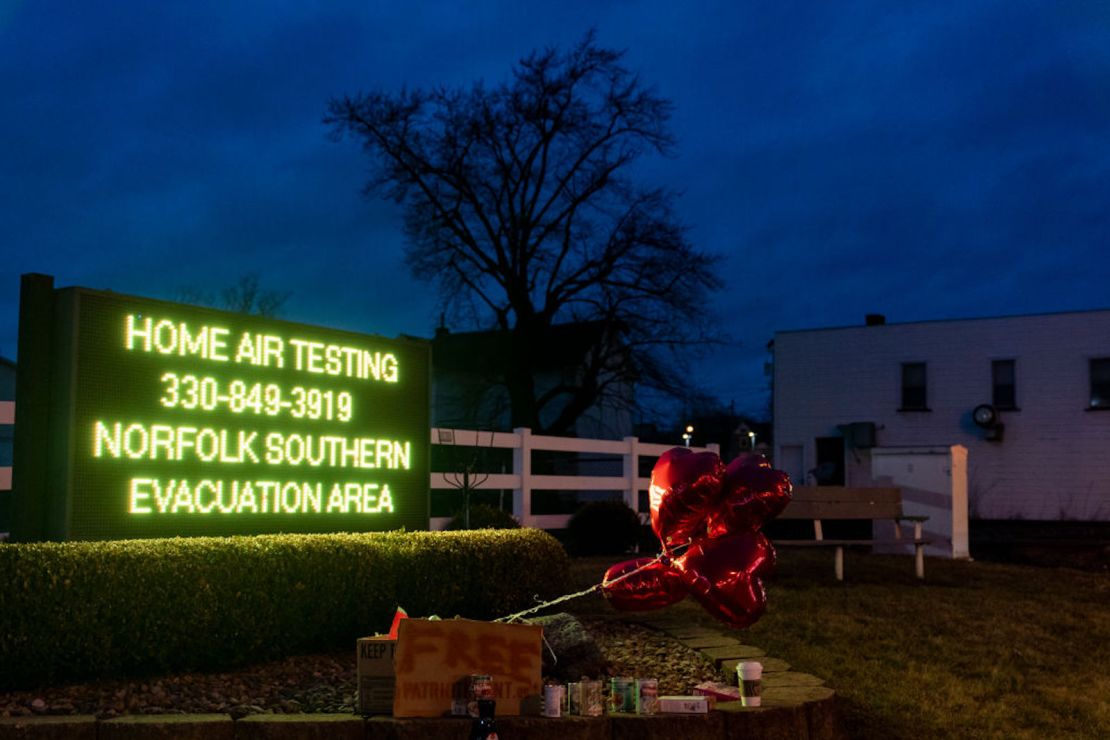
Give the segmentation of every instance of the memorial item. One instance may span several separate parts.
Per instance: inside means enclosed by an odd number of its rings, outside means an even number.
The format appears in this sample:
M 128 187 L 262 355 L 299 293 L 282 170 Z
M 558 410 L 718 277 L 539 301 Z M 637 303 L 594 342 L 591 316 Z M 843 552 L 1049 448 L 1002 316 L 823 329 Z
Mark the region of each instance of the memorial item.
M 707 714 L 712 707 L 712 698 L 705 696 L 663 696 L 658 698 L 658 712 L 664 714 Z
M 689 591 L 710 614 L 733 626 L 745 627 L 755 622 L 765 611 L 766 597 L 762 577 L 773 569 L 775 554 L 770 542 L 762 533 L 749 531 L 724 537 L 705 538 L 694 543 L 675 564 L 682 572 Z
M 478 701 L 485 699 L 494 699 L 495 697 L 491 676 L 487 674 L 470 674 L 467 680 L 467 713 L 472 717 L 478 717 Z
M 538 714 L 542 697 L 541 663 L 542 629 L 539 625 L 494 623 L 461 619 L 429 620 L 411 618 L 400 621 L 395 661 L 396 683 L 393 710 L 394 717 L 440 717 L 452 710 L 452 699 L 468 698 L 472 686 L 477 701 L 492 683 L 502 716 L 514 716 L 533 711 Z
M 760 529 L 764 522 L 775 517 L 782 512 L 790 501 L 792 486 L 788 476 L 784 472 L 773 469 L 768 461 L 760 454 L 744 453 L 729 463 L 726 468 L 722 486 L 725 493 L 720 504 L 711 510 L 707 522 L 707 533 L 710 538 L 745 531 L 754 531 Z
M 567 715 L 583 715 L 582 698 L 582 682 L 569 682 L 566 688 Z
M 470 740 L 498 740 L 498 736 L 494 717 L 495 709 L 495 701 L 491 699 L 483 699 L 478 701 L 478 708 L 479 716 L 473 723 L 470 735 Z
M 388 637 L 393 640 L 396 640 L 398 636 L 400 622 L 404 619 L 408 619 L 408 614 L 402 607 L 398 606 L 395 611 L 388 634 Z
M 644 611 L 662 608 L 681 601 L 688 593 L 680 571 L 669 564 L 665 564 L 657 559 L 644 557 L 626 561 L 611 567 L 604 576 L 604 595 L 618 611 Z
M 636 679 L 627 677 L 613 677 L 610 683 L 610 703 L 611 711 L 618 713 L 636 713 Z
M 650 492 L 651 522 L 664 550 L 659 557 L 634 559 L 610 567 L 603 580 L 601 591 L 617 610 L 632 611 L 661 608 L 679 601 L 689 593 L 711 614 L 734 627 L 747 627 L 756 621 L 766 609 L 766 595 L 762 578 L 773 569 L 776 554 L 771 543 L 759 530 L 765 520 L 778 515 L 791 500 L 791 484 L 787 474 L 773 469 L 763 456 L 747 453 L 724 465 L 714 452 L 694 452 L 686 448 L 672 448 L 660 457 L 652 473 Z
M 562 709 L 565 695 L 566 687 L 562 685 L 552 684 L 544 685 L 544 694 L 543 715 L 546 717 L 557 718 L 562 716 Z
M 726 468 L 716 453 L 710 452 L 695 453 L 687 448 L 672 448 L 659 458 L 652 472 L 649 492 L 652 528 L 667 553 L 677 546 L 704 534 L 707 519 L 712 505 L 719 498 Z
M 386 636 L 359 638 L 356 642 L 356 668 L 357 688 L 356 709 L 361 714 L 390 714 L 393 709 L 395 693 L 395 680 L 394 657 L 397 647 L 397 641 Z
M 745 661 L 737 665 L 738 682 L 740 687 L 741 700 L 744 707 L 756 707 L 761 706 L 761 684 L 762 664 L 756 661 Z
M 601 716 L 604 712 L 604 707 L 602 686 L 602 682 L 598 680 L 595 681 L 587 680 L 581 682 L 581 714 L 585 716 Z
M 658 697 L 658 679 L 637 679 L 637 697 L 636 710 L 638 714 L 649 715 L 657 714 Z
M 712 681 L 707 681 L 698 684 L 694 687 L 693 692 L 698 695 L 710 696 L 719 701 L 741 701 L 740 690 L 738 686 Z

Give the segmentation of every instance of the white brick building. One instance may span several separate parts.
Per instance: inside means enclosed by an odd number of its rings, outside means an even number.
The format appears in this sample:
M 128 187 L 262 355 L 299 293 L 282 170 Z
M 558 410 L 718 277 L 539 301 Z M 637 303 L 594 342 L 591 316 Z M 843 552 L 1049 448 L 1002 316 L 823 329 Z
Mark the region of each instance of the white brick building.
M 871 484 L 871 448 L 966 446 L 967 450 L 969 508 L 972 519 L 1087 520 L 1110 521 L 1110 310 L 886 325 L 880 317 L 869 317 L 869 325 L 776 333 L 774 344 L 774 424 L 776 465 L 800 480 L 857 485 Z M 992 406 L 1001 425 L 977 425 L 972 411 L 984 403 Z

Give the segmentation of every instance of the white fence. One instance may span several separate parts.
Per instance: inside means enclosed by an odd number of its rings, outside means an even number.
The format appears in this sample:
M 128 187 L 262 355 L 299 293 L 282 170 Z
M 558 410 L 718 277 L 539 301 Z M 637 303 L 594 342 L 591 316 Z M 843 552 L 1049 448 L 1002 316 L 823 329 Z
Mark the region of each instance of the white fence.
M 10 425 L 14 424 L 15 418 L 15 403 L 10 401 L 0 401 L 0 425 Z M 0 467 L 0 491 L 11 490 L 12 468 L 7 466 Z
M 636 510 L 640 491 L 648 489 L 651 479 L 639 476 L 639 456 L 657 457 L 675 445 L 641 443 L 637 437 L 627 437 L 622 440 L 601 440 L 534 435 L 528 428 L 519 428 L 510 433 L 501 433 L 432 428 L 431 440 L 434 445 L 448 445 L 512 450 L 512 473 L 479 473 L 481 485 L 471 490 L 513 490 L 513 514 L 523 526 L 550 529 L 565 528 L 570 514 L 532 514 L 532 492 L 538 490 L 575 491 L 620 491 L 624 501 Z M 536 475 L 532 473 L 532 451 L 544 451 L 617 456 L 621 459 L 622 475 Z M 432 473 L 430 486 L 434 490 L 459 490 L 459 474 Z M 430 529 L 441 529 L 450 521 L 450 517 L 432 517 Z M 705 448 L 693 448 L 698 451 L 706 449 L 719 453 L 719 445 L 712 444 Z
M 475 480 L 481 482 L 470 490 L 512 490 L 512 514 L 525 526 L 552 529 L 565 528 L 570 514 L 532 514 L 532 492 L 538 490 L 573 491 L 619 491 L 623 500 L 633 509 L 637 509 L 640 491 L 648 490 L 649 479 L 639 476 L 639 456 L 656 457 L 674 446 L 641 442 L 634 436 L 617 441 L 532 435 L 530 428 L 519 428 L 510 433 L 434 428 L 430 432 L 432 445 L 463 446 L 475 449 L 510 449 L 512 453 L 512 473 L 477 472 Z M 621 475 L 536 475 L 532 473 L 532 451 L 581 453 L 619 457 L 621 461 Z M 462 497 L 457 473 L 431 473 L 430 486 L 432 490 L 454 490 Z M 14 424 L 16 405 L 12 402 L 0 402 L 0 424 Z M 0 466 L 0 490 L 10 490 L 12 469 Z M 450 521 L 450 517 L 432 517 L 430 529 L 442 529 Z M 712 444 L 705 448 L 693 448 L 699 451 L 705 449 L 719 452 L 719 445 Z
M 870 450 L 872 479 L 879 485 L 894 485 L 901 488 L 904 514 L 916 516 L 927 516 L 924 536 L 932 542 L 925 550 L 927 555 L 951 558 L 969 558 L 968 489 L 968 449 L 961 445 L 935 447 L 877 447 Z M 876 538 L 892 540 L 893 523 L 875 522 Z

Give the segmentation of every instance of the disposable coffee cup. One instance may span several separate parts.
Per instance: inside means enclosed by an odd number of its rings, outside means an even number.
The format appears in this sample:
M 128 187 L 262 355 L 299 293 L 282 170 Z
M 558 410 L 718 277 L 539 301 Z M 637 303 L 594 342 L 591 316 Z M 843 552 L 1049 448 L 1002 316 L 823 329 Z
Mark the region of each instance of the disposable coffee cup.
M 738 682 L 740 688 L 742 705 L 746 707 L 756 707 L 761 705 L 761 686 L 762 664 L 755 661 L 742 662 L 737 665 Z

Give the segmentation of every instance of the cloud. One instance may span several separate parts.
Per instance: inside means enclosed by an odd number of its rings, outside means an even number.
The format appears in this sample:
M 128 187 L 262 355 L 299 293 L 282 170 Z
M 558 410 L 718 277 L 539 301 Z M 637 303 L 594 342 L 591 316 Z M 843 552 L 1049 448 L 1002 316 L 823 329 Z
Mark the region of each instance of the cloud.
M 712 309 L 736 341 L 713 355 L 699 379 L 722 396 L 756 408 L 765 396 L 765 345 L 775 330 L 859 323 L 872 310 L 903 320 L 1103 307 L 1110 262 L 1110 148 L 1104 144 L 1110 125 L 1110 10 L 1077 0 L 1030 6 L 996 0 L 909 6 L 871 0 L 826 4 L 491 2 L 465 6 L 445 1 L 432 3 L 225 3 L 151 4 L 23 3 L 0 26 L 0 80 L 10 114 L 0 119 L 5 156 L 0 163 L 0 353 L 14 355 L 19 273 L 52 272 L 60 282 L 163 297 L 184 283 L 217 290 L 247 272 L 261 272 L 266 287 L 292 291 L 290 318 L 386 333 L 429 333 L 436 319 L 433 289 L 411 279 L 404 266 L 399 212 L 392 204 L 359 196 L 366 164 L 355 142 L 330 143 L 320 121 L 328 97 L 370 89 L 497 82 L 531 48 L 575 43 L 592 26 L 602 44 L 628 49 L 625 62 L 676 104 L 673 127 L 680 144 L 673 158 L 642 163 L 639 175 L 682 192 L 677 211 L 697 244 L 728 256 L 721 274 L 727 286 Z

